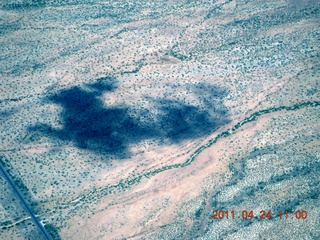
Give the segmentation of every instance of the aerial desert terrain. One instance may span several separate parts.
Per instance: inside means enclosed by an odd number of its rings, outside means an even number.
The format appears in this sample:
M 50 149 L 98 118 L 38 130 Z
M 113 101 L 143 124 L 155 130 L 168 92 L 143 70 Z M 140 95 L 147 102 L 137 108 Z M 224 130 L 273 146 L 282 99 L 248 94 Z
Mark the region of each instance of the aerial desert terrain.
M 247 0 L 177 1 L 55 0 L 2 0 L 0 6 L 0 239 L 134 239 L 139 240 L 176 239 L 320 239 L 320 2 L 316 0 L 289 0 L 275 1 Z

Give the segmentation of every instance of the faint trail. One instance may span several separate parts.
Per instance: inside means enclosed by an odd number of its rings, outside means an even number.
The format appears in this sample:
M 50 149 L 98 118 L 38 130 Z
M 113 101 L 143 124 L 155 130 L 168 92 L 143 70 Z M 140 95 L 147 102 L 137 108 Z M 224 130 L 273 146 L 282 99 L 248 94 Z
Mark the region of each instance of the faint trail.
M 38 96 L 42 96 L 45 94 L 41 93 L 37 93 L 39 94 L 31 94 L 23 96 L 22 96 L 15 98 L 8 98 L 2 99 L 0 100 L 0 104 L 2 103 L 17 102 L 22 101 L 22 100 Z
M 50 238 L 43 226 L 36 217 L 30 208 L 27 203 L 24 199 L 17 187 L 16 187 L 14 183 L 7 172 L 5 170 L 2 165 L 1 163 L 0 166 L 0 172 L 4 177 L 9 184 L 12 189 L 21 202 L 21 203 L 23 206 L 27 211 L 34 222 L 42 234 L 45 240 L 50 240 Z

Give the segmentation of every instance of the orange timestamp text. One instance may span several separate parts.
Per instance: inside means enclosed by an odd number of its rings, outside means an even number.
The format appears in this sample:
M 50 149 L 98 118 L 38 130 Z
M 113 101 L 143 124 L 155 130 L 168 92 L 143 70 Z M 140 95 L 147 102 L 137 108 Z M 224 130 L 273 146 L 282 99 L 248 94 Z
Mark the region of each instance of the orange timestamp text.
M 262 219 L 260 220 L 276 218 L 277 217 L 281 219 L 307 219 L 309 213 L 305 210 L 298 210 L 294 212 L 291 212 L 287 210 L 285 211 L 280 210 L 280 211 L 274 213 L 270 210 L 267 211 L 263 210 L 257 212 L 257 213 L 252 210 L 248 211 L 249 210 L 245 210 L 237 212 L 233 210 L 232 211 L 224 210 L 215 210 L 211 213 L 213 213 L 212 219 Z

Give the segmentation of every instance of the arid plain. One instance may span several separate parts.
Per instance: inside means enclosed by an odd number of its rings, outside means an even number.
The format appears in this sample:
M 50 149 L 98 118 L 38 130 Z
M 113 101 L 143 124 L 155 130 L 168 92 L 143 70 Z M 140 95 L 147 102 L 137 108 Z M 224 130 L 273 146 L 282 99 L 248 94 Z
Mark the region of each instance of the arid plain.
M 318 239 L 320 235 L 319 173 L 320 169 L 320 95 L 319 91 L 320 63 L 320 5 L 318 1 L 246 1 L 242 0 L 214 1 L 109 1 L 89 0 L 16 1 L 4 0 L 0 10 L 0 108 L 1 166 L 11 177 L 35 215 L 41 222 L 51 239 L 297 239 Z M 42 235 L 1 174 L 0 219 L 0 234 L 3 239 L 43 239 Z M 214 210 L 235 211 L 236 218 L 212 219 Z M 243 219 L 241 213 L 252 210 L 257 218 Z M 260 219 L 260 210 L 272 212 L 272 218 Z M 295 213 L 303 210 L 308 213 L 307 219 L 297 219 Z M 290 218 L 281 217 L 279 211 L 288 211 Z

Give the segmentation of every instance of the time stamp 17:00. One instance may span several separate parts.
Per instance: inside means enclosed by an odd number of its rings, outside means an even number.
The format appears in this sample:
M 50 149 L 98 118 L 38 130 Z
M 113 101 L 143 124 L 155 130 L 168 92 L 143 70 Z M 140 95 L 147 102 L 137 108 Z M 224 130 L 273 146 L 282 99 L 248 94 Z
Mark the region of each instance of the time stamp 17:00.
M 238 219 L 236 218 L 248 220 L 249 219 L 262 219 L 260 220 L 268 219 L 272 219 L 274 214 L 274 217 L 277 217 L 281 219 L 307 219 L 308 215 L 308 212 L 304 210 L 298 210 L 293 212 L 287 211 L 289 210 L 283 211 L 279 211 L 274 213 L 270 210 L 266 211 L 262 210 L 257 214 L 252 210 L 249 211 L 245 210 L 238 212 L 234 211 L 234 210 L 230 211 L 226 210 L 215 210 L 214 209 L 212 218 L 215 219 Z

